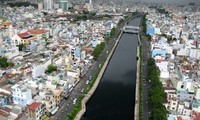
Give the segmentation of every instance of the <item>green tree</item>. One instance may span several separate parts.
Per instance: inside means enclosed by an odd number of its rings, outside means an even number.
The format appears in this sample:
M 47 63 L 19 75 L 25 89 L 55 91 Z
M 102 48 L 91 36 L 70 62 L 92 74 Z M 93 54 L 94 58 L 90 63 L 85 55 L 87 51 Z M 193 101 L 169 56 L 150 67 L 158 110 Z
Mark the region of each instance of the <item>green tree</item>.
M 109 36 L 105 36 L 104 39 L 104 40 L 107 44 L 110 40 L 110 37 Z
M 115 35 L 116 29 L 114 26 L 111 30 L 110 35 L 113 36 Z
M 153 58 L 149 58 L 151 59 L 148 59 L 148 66 L 155 66 L 155 60 Z
M 24 47 L 24 44 L 19 44 L 18 47 L 19 51 L 22 51 Z
M 163 100 L 166 93 L 164 91 L 162 83 L 161 83 L 159 78 L 160 74 L 160 72 L 158 68 L 155 63 L 155 60 L 152 58 L 151 57 L 148 61 L 149 73 L 149 79 L 151 80 L 150 82 L 151 88 L 149 94 L 149 101 L 151 105 L 153 110 L 152 111 L 150 115 L 150 120 L 166 120 L 167 118 L 167 111 L 165 107 L 163 105 Z
M 161 88 L 159 84 L 158 86 L 157 86 L 150 90 L 149 96 L 151 97 L 149 97 L 151 105 L 155 107 L 158 106 L 162 105 L 164 95 L 165 95 L 164 91 L 162 87 Z
M 151 35 L 147 34 L 146 36 L 149 42 L 150 41 L 151 41 L 152 38 Z
M 121 25 L 124 21 L 124 19 L 120 19 L 118 23 L 118 25 Z
M 52 64 L 50 65 L 49 65 L 46 71 L 48 73 L 52 73 L 53 71 L 57 71 L 57 66 L 55 66 Z
M 150 116 L 150 120 L 167 120 L 167 112 L 164 106 L 163 105 L 158 108 L 154 109 L 153 110 Z
M 94 58 L 94 60 L 97 60 L 99 56 L 103 50 L 105 46 L 105 42 L 102 42 L 96 46 L 93 51 L 92 54 Z
M 17 2 L 15 3 L 8 3 L 6 4 L 11 6 L 9 7 L 20 7 L 25 6 L 23 7 L 32 6 L 36 8 L 37 8 L 37 4 L 32 3 L 28 2 Z
M 5 68 L 9 66 L 12 66 L 10 67 L 14 66 L 14 63 L 13 63 L 9 61 L 8 61 L 6 57 L 0 57 L 0 66 L 1 68 Z

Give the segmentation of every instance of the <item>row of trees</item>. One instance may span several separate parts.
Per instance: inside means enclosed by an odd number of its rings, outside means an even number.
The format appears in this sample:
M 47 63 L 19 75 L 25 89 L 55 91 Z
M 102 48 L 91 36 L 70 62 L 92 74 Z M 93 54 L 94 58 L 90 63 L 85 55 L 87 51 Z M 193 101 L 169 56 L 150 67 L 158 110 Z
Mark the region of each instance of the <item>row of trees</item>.
M 161 83 L 159 78 L 160 74 L 160 72 L 158 68 L 155 63 L 155 60 L 152 58 L 151 57 L 148 61 L 149 73 L 149 78 L 151 87 L 149 95 L 149 101 L 151 105 L 152 109 L 151 115 L 150 116 L 150 120 L 167 120 L 167 111 L 164 105 L 163 106 L 163 101 L 165 94 L 162 83 Z
M 114 27 L 111 29 L 110 36 L 114 36 L 116 31 L 116 28 Z
M 9 5 L 11 7 L 20 7 L 24 6 L 25 7 L 32 6 L 36 8 L 38 7 L 37 4 L 32 3 L 28 2 L 18 2 L 14 3 L 7 3 L 7 5 Z
M 9 66 L 13 67 L 14 65 L 15 64 L 9 61 L 8 60 L 6 57 L 0 57 L 0 68 L 5 68 Z
M 146 34 L 147 29 L 146 20 L 147 22 L 146 15 L 146 14 L 145 14 L 142 19 L 143 32 Z
M 142 45 L 140 45 L 139 50 L 140 54 L 139 52 L 140 58 L 140 75 L 139 79 L 140 77 L 139 81 L 140 79 L 139 90 L 139 120 L 143 120 L 143 101 L 142 103 L 143 99 L 142 101 L 143 92 L 142 94 L 143 88 L 143 84 L 142 77 L 143 79 L 142 73 L 143 75 L 142 70 L 143 72 L 142 64 L 143 66 L 142 60 L 143 62 L 142 58 L 143 60 L 142 54 L 143 56 L 142 51 Z M 141 33 L 140 35 L 140 39 L 142 39 Z
M 97 45 L 92 53 L 92 54 L 94 58 L 94 60 L 97 60 L 99 56 L 103 50 L 105 46 L 105 42 L 101 42 L 101 43 Z

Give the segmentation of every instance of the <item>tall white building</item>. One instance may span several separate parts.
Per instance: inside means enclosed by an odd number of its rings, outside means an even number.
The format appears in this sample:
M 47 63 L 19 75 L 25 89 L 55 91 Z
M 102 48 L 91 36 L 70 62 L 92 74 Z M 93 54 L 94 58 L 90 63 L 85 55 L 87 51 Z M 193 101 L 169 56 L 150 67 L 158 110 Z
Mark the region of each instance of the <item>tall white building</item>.
M 1 4 L 3 4 L 1 0 L 0 2 L 0 17 L 4 16 L 3 15 L 3 10 L 2 9 L 3 5 Z
M 38 9 L 39 11 L 43 10 L 43 3 L 38 3 Z
M 88 2 L 87 7 L 88 11 L 92 11 L 93 9 L 93 7 L 92 0 L 89 0 L 89 4 Z
M 45 10 L 49 10 L 53 9 L 53 0 L 44 0 L 44 8 Z
M 13 102 L 16 104 L 26 105 L 32 101 L 32 94 L 31 90 L 26 87 L 28 86 L 16 84 L 11 87 L 12 88 L 12 92 Z

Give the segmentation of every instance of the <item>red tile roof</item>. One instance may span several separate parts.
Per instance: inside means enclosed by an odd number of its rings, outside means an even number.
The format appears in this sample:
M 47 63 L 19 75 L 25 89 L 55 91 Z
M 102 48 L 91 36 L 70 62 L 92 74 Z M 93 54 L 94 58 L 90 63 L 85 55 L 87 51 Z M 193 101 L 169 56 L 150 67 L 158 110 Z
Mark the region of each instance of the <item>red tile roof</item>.
M 40 103 L 35 102 L 30 105 L 27 107 L 31 110 L 34 110 L 40 106 Z
M 7 117 L 9 114 L 9 113 L 11 110 L 7 108 L 1 108 L 0 111 L 0 115 Z
M 164 90 L 176 90 L 176 88 L 168 87 L 164 87 Z
M 200 120 L 200 116 L 197 112 L 193 111 L 192 111 L 191 115 L 192 115 L 194 119 L 192 120 Z
M 27 32 L 22 33 L 18 34 L 19 37 L 21 38 L 31 35 Z
M 28 33 L 33 34 L 42 34 L 48 32 L 48 30 L 42 29 L 31 29 L 27 31 Z
M 182 117 L 178 116 L 180 117 L 177 117 L 177 120 L 183 120 Z

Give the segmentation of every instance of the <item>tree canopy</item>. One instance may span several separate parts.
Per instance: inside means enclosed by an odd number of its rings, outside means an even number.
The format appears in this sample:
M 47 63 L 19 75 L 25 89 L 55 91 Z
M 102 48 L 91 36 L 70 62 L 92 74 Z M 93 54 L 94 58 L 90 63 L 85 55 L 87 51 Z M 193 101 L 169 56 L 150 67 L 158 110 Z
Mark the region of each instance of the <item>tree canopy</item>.
M 114 26 L 111 30 L 110 35 L 113 36 L 115 35 L 116 29 Z
M 0 57 L 0 66 L 1 68 L 5 68 L 9 66 L 14 66 L 14 63 L 13 63 L 9 61 L 8 61 L 6 57 Z
M 149 101 L 153 109 L 150 116 L 150 120 L 167 120 L 167 111 L 165 107 L 163 105 L 163 101 L 165 94 L 162 83 L 161 83 L 159 78 L 160 74 L 160 72 L 158 68 L 155 63 L 155 60 L 152 58 L 151 57 L 148 61 L 149 73 L 149 77 L 151 88 L 149 94 Z
M 27 7 L 28 6 L 32 6 L 36 8 L 38 7 L 37 4 L 32 3 L 28 2 L 17 2 L 15 3 L 6 3 L 11 6 L 9 7 L 23 7 L 21 6 Z
M 92 54 L 94 58 L 94 60 L 97 60 L 99 56 L 103 50 L 105 46 L 105 42 L 102 42 L 95 47 L 93 52 L 92 53 Z
M 57 66 L 55 66 L 52 64 L 50 65 L 49 65 L 46 71 L 48 73 L 52 73 L 53 71 L 57 71 Z

